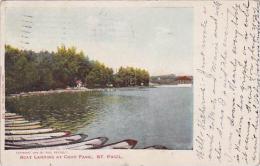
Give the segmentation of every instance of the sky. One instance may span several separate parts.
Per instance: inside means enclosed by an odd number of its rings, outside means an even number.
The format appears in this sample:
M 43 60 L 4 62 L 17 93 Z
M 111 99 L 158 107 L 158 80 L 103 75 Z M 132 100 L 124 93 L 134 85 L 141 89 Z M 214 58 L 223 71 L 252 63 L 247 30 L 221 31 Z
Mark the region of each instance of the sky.
M 92 60 L 97 60 L 116 70 L 121 66 L 129 66 L 142 68 L 148 70 L 151 75 L 163 75 L 167 74 L 188 75 L 192 75 L 193 53 L 193 8 L 179 8 L 131 7 L 122 7 L 120 8 L 106 7 L 101 8 L 93 7 L 62 8 L 52 7 L 45 8 L 13 7 L 6 8 L 5 37 L 6 43 L 18 48 L 29 49 L 36 51 L 46 50 L 51 51 L 55 51 L 57 47 L 63 44 L 68 47 L 75 46 L 79 51 L 81 50 Z

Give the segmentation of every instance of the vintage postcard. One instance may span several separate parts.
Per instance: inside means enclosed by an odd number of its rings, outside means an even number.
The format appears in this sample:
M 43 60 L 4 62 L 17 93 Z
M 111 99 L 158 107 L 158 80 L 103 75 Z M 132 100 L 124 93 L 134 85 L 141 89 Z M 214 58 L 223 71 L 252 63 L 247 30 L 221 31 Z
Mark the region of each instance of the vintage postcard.
M 1 166 L 27 165 L 57 166 L 62 165 L 96 165 L 100 166 L 115 165 L 143 166 L 202 165 L 259 165 L 259 142 L 260 74 L 259 70 L 260 58 L 260 15 L 260 2 L 247 0 L 243 1 L 51 1 L 5 1 L 1 3 L 1 150 Z

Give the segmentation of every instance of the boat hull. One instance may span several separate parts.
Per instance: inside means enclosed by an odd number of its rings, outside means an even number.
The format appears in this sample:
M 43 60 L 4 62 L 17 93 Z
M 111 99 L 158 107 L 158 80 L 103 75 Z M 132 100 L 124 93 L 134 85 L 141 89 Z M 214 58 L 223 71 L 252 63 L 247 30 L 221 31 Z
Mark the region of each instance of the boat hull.
M 35 134 L 46 133 L 54 131 L 54 129 L 48 128 L 42 128 L 44 129 L 40 129 L 24 130 L 15 130 L 5 131 L 5 134 L 8 135 L 16 135 L 31 134 Z
M 18 114 L 15 113 L 5 112 L 5 114 L 4 112 L 5 116 L 14 116 Z
M 6 120 L 5 123 L 5 125 L 9 125 L 18 124 L 30 123 L 29 122 L 28 120 Z
M 79 134 L 75 135 L 71 135 L 58 138 L 43 139 L 39 140 L 23 141 L 19 141 L 13 142 L 7 141 L 6 140 L 5 145 L 12 146 L 18 146 L 25 149 L 31 148 L 44 147 L 59 145 L 67 145 L 67 144 L 79 142 L 83 140 L 88 136 L 83 134 L 82 134 Z
M 42 124 L 39 122 L 29 122 L 27 123 L 13 124 L 6 124 L 5 127 L 15 127 L 26 126 L 30 126 Z
M 5 117 L 6 120 L 10 120 L 15 119 L 13 120 L 23 118 L 23 116 L 18 115 L 14 115 L 12 116 L 5 116 Z
M 137 141 L 136 140 L 128 139 L 126 140 L 121 141 L 114 143 L 108 144 L 103 146 L 95 147 L 95 149 L 133 149 L 137 143 Z
M 168 148 L 164 146 L 160 145 L 155 145 L 153 146 L 146 147 L 143 149 L 155 150 L 156 149 L 167 150 Z
M 52 138 L 56 138 L 66 136 L 70 134 L 71 133 L 66 131 L 64 132 L 57 132 L 47 133 L 35 134 L 19 135 L 6 135 L 5 138 L 6 141 L 17 141 L 36 140 Z
M 43 127 L 40 125 L 31 125 L 29 126 L 7 126 L 6 125 L 5 130 L 25 130 L 38 129 Z
M 46 149 L 51 150 L 80 150 L 91 149 L 98 146 L 101 146 L 107 142 L 108 138 L 104 137 L 100 137 L 92 139 L 88 140 L 85 140 L 81 142 L 69 144 L 70 145 L 65 145 L 55 146 L 40 148 L 35 148 L 38 150 L 42 150 Z

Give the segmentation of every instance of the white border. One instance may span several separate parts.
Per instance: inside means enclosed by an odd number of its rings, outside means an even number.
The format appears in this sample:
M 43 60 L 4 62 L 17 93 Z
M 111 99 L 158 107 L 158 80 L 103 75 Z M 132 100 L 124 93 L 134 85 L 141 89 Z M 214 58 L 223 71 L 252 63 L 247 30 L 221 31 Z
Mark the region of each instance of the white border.
M 27 165 L 25 166 L 33 165 L 44 166 L 49 165 L 58 166 L 73 165 L 77 164 L 77 166 L 89 165 L 94 166 L 100 165 L 104 166 L 109 165 L 117 166 L 122 165 L 131 165 L 156 166 L 161 165 L 165 166 L 182 165 L 194 165 L 195 157 L 192 150 L 125 150 L 102 150 L 68 151 L 62 151 L 69 155 L 79 155 L 79 154 L 95 156 L 97 154 L 119 154 L 124 158 L 117 160 L 102 159 L 100 160 L 96 159 L 92 160 L 72 160 L 74 159 L 66 160 L 22 160 L 18 159 L 18 154 L 17 156 L 16 151 L 4 150 L 1 148 L 1 160 L 3 165 L 13 166 L 17 165 Z M 175 8 L 187 7 L 194 8 L 197 2 L 191 1 L 128 1 L 57 1 L 53 2 L 49 1 L 4 1 L 1 7 L 2 11 L 1 16 L 2 16 L 1 27 L 2 28 L 4 27 L 4 11 L 5 7 L 24 7 L 22 6 L 31 7 L 74 7 L 128 7 L 177 7 Z M 2 53 L 1 51 L 2 58 L 1 65 L 4 65 L 4 42 L 1 42 Z M 4 29 L 2 29 L 1 37 L 1 41 L 5 41 L 4 38 Z M 2 103 L 1 111 L 4 113 L 4 104 Z M 2 140 L 4 140 L 4 132 L 1 132 L 1 136 Z M 196 59 L 194 49 L 193 51 L 193 60 Z M 1 128 L 5 127 L 3 120 L 1 123 Z M 1 142 L 2 147 L 4 147 L 4 141 Z M 4 98 L 4 91 L 1 97 Z M 32 150 L 27 150 L 32 152 Z M 195 9 L 194 12 L 195 15 Z

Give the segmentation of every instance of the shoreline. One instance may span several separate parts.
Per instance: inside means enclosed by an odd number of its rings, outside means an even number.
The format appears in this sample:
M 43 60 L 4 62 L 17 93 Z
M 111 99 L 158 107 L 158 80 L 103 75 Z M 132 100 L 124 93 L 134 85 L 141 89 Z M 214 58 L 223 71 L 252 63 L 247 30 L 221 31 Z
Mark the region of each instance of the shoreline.
M 159 85 L 141 86 L 125 87 L 121 87 L 103 88 L 95 88 L 91 89 L 82 87 L 83 88 L 75 88 L 59 89 L 42 91 L 38 91 L 24 92 L 16 94 L 10 94 L 6 95 L 6 98 L 25 97 L 28 96 L 33 96 L 38 95 L 36 96 L 43 95 L 53 94 L 64 93 L 69 93 L 86 92 L 110 92 L 118 90 L 125 90 L 146 88 L 150 88 L 167 87 L 191 87 L 192 85 L 193 84 L 189 84 L 185 85 Z
M 98 88 L 94 89 L 82 88 L 71 88 L 67 89 L 58 89 L 54 90 L 38 91 L 24 92 L 16 94 L 10 94 L 6 95 L 7 98 L 20 97 L 30 96 L 37 95 L 45 95 L 52 94 L 65 93 L 69 93 L 86 92 L 93 92 L 110 91 L 114 91 L 115 88 Z
M 128 89 L 145 88 L 150 88 L 154 86 L 147 86 L 143 87 L 137 86 L 135 87 L 126 87 L 108 88 L 95 88 L 91 89 L 87 88 L 77 88 L 59 89 L 54 90 L 38 91 L 24 92 L 16 94 L 10 94 L 6 95 L 6 98 L 25 97 L 27 96 L 44 95 L 52 94 L 65 93 L 69 93 L 86 92 L 109 92 L 118 90 L 123 89 Z

